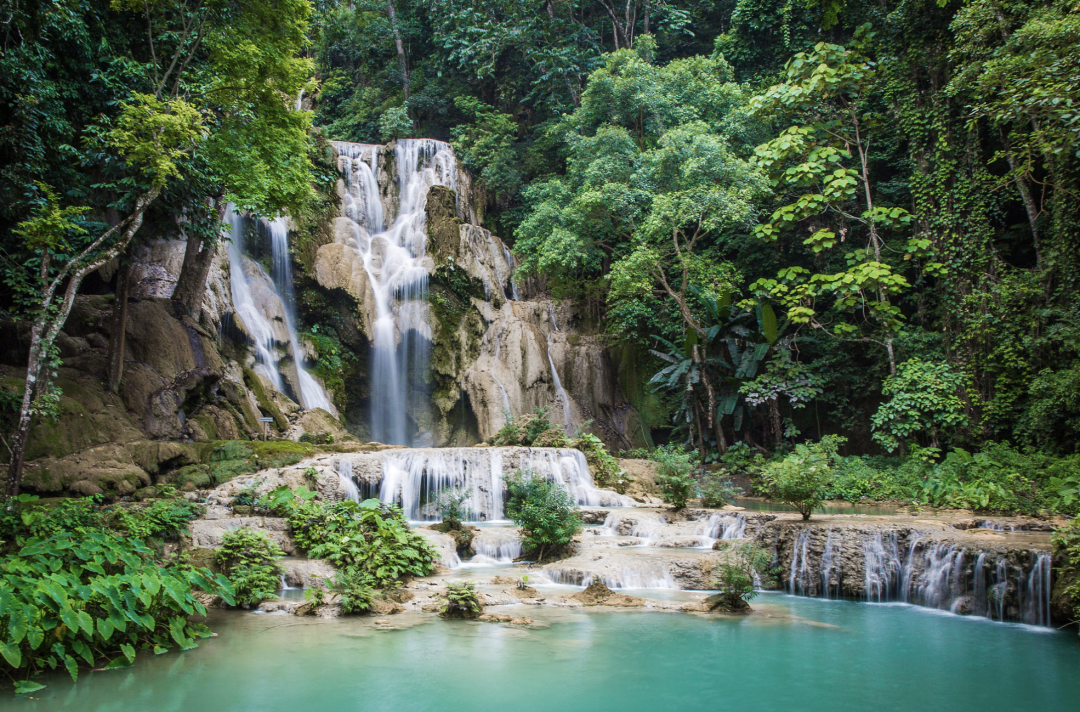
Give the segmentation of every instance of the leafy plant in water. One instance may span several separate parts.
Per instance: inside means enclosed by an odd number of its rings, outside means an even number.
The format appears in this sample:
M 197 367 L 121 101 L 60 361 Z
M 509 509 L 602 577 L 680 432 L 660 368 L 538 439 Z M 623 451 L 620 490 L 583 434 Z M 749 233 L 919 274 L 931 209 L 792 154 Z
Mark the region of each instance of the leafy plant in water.
M 582 528 L 582 519 L 579 511 L 566 489 L 558 483 L 546 480 L 529 470 L 521 470 L 507 480 L 509 495 L 505 508 L 507 516 L 521 528 L 521 538 L 524 546 L 530 551 L 537 552 L 537 562 L 542 561 L 546 551 L 565 547 Z
M 341 595 L 341 604 L 343 612 L 347 614 L 353 614 L 364 613 L 370 610 L 374 592 L 372 588 L 364 582 L 364 578 L 352 570 L 351 572 L 338 572 L 334 582 L 334 589 Z
M 440 609 L 440 615 L 447 618 L 475 619 L 483 613 L 483 608 L 479 601 L 474 582 L 450 582 L 447 586 L 447 603 Z
M 43 687 L 29 678 L 46 669 L 64 668 L 76 680 L 81 664 L 111 668 L 131 666 L 138 648 L 162 653 L 175 644 L 185 650 L 196 646 L 196 639 L 210 635 L 206 626 L 189 621 L 190 616 L 207 614 L 204 607 L 192 592 L 195 587 L 234 602 L 229 581 L 204 569 L 159 566 L 153 562 L 153 552 L 138 539 L 100 531 L 82 531 L 77 537 L 68 532 L 23 540 L 18 549 L 0 559 L 0 623 L 7 632 L 0 649 L 8 676 L 21 679 L 16 691 L 25 693 Z
M 715 577 L 712 583 L 720 592 L 706 600 L 712 609 L 739 610 L 748 608 L 748 602 L 756 596 L 758 591 L 756 582 L 768 586 L 779 569 L 771 568 L 771 554 L 755 542 L 727 547 L 724 558 L 714 569 Z
M 435 506 L 443 520 L 443 524 L 449 529 L 462 529 L 462 524 L 466 511 L 465 503 L 470 499 L 470 493 L 462 488 L 442 490 L 436 499 Z
M 403 577 L 429 575 L 438 556 L 425 538 L 410 529 L 399 507 L 383 504 L 373 498 L 358 504 L 349 500 L 328 504 L 305 497 L 295 498 L 283 505 L 294 541 L 313 558 L 323 558 L 336 568 L 357 576 L 368 585 L 379 588 L 396 585 Z

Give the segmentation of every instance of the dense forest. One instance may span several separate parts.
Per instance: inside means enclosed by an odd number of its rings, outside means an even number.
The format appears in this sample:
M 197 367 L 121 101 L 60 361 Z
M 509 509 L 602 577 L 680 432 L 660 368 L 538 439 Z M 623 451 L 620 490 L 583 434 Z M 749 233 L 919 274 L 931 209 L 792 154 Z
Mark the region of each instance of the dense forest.
M 4 297 L 8 319 L 38 319 L 31 365 L 35 395 L 5 391 L 6 440 L 18 451 L 34 414 L 49 414 L 52 342 L 77 289 L 102 289 L 96 268 L 148 237 L 182 229 L 189 245 L 174 301 L 197 305 L 226 202 L 266 215 L 317 216 L 326 212 L 327 139 L 375 143 L 419 135 L 452 141 L 484 205 L 483 224 L 513 246 L 519 279 L 530 279 L 555 298 L 571 298 L 618 357 L 623 385 L 645 422 L 643 446 L 683 441 L 709 462 L 786 451 L 797 443 L 842 434 L 844 454 L 877 456 L 872 471 L 940 460 L 950 450 L 977 469 L 1002 508 L 1018 507 L 1014 492 L 1043 490 L 1051 475 L 1075 488 L 1080 399 L 1080 303 L 1077 299 L 1078 218 L 1077 11 L 1067 2 L 886 2 L 581 0 L 448 2 L 198 2 L 5 2 L 0 93 L 5 118 L 0 136 Z M 313 111 L 295 111 L 291 96 Z

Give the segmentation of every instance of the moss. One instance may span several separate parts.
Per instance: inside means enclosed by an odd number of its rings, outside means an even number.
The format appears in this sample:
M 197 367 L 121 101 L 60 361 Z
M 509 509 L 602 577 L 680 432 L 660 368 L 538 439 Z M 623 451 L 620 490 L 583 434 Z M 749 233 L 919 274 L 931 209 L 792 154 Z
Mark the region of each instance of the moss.
M 429 190 L 426 204 L 428 243 L 428 252 L 432 257 L 437 267 L 442 267 L 448 260 L 457 260 L 460 256 L 460 226 L 463 222 L 456 216 L 456 193 L 452 189 L 442 186 L 432 186 Z
M 244 381 L 247 386 L 255 396 L 260 409 L 265 413 L 274 418 L 274 423 L 280 430 L 284 430 L 288 428 L 288 421 L 287 419 L 268 396 L 259 379 L 255 373 L 249 368 L 244 367 Z
M 217 440 L 219 436 L 216 420 L 211 415 L 203 413 L 194 416 L 193 420 L 199 424 L 203 431 L 210 440 Z

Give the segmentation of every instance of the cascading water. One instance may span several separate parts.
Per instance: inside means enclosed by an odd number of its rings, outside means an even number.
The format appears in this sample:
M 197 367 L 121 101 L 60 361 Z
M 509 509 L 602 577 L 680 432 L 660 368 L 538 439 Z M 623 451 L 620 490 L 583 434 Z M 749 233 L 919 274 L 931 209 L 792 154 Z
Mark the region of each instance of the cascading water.
M 315 378 L 303 366 L 304 360 L 299 338 L 294 325 L 295 320 L 293 313 L 295 302 L 292 278 L 291 259 L 289 252 L 287 222 L 283 216 L 270 221 L 272 261 L 274 283 L 283 303 L 285 322 L 289 337 L 291 354 L 296 365 L 302 404 L 305 409 L 321 408 L 331 413 L 337 413 L 325 391 Z
M 231 238 L 227 251 L 230 264 L 230 286 L 234 309 L 254 341 L 257 371 L 268 379 L 278 392 L 285 393 L 284 382 L 279 365 L 281 358 L 276 347 L 283 345 L 287 347 L 296 367 L 299 393 L 294 393 L 304 408 L 322 408 L 333 414 L 337 412 L 321 386 L 303 366 L 303 354 L 291 314 L 292 287 L 287 228 L 284 218 L 278 218 L 268 223 L 270 230 L 272 267 L 273 277 L 267 275 L 260 265 L 244 255 L 244 217 L 230 205 L 227 210 Z M 280 320 L 285 330 L 275 329 L 274 320 Z
M 966 546 L 949 541 L 939 541 L 917 531 L 801 528 L 786 545 L 784 558 L 788 563 L 785 588 L 791 593 L 832 598 L 844 595 L 860 597 L 869 602 L 897 601 L 956 613 L 988 617 L 1000 621 L 1016 621 L 1043 626 L 1050 625 L 1051 558 L 1049 552 L 983 549 L 976 553 Z M 848 551 L 861 549 L 861 561 L 856 563 L 839 555 L 846 539 Z
M 551 354 L 551 335 L 549 334 L 547 338 L 547 352 L 556 398 L 560 402 L 563 418 L 563 430 L 565 435 L 571 436 L 573 427 L 573 420 L 568 396 L 561 383 L 561 380 L 555 367 Z
M 429 139 L 399 139 L 393 161 L 397 168 L 398 210 L 392 224 L 386 226 L 378 183 L 379 146 L 335 142 L 346 187 L 345 215 L 356 223 L 356 249 L 369 278 L 375 304 L 371 382 L 371 439 L 390 444 L 421 446 L 430 445 L 431 434 L 423 429 L 431 402 L 425 386 L 432 334 L 427 309 L 428 271 L 424 264 L 426 253 L 425 209 L 428 190 L 434 184 L 456 189 L 456 160 L 449 144 Z M 409 431 L 410 416 L 417 425 L 418 435 Z
M 631 497 L 595 488 L 584 454 L 577 450 L 537 448 L 415 448 L 413 449 L 343 455 L 335 461 L 335 468 L 339 474 L 359 483 L 365 492 L 377 489 L 379 499 L 384 502 L 400 504 L 406 517 L 413 521 L 438 521 L 440 517 L 434 503 L 442 493 L 457 490 L 467 493 L 464 517 L 467 521 L 505 521 L 504 505 L 505 471 L 529 470 L 537 476 L 563 485 L 578 505 L 627 507 L 635 504 Z

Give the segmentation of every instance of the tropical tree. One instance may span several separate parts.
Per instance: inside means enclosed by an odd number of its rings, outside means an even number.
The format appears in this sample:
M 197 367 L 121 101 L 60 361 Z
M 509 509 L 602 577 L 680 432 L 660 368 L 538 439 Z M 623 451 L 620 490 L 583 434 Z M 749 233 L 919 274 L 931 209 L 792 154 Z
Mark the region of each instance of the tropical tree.
M 795 324 L 806 324 L 841 338 L 878 342 L 887 352 L 890 373 L 896 373 L 895 335 L 903 320 L 899 306 L 892 301 L 912 285 L 890 262 L 889 251 L 908 259 L 928 257 L 931 240 L 913 235 L 898 245 L 888 243 L 889 234 L 903 235 L 912 221 L 907 209 L 884 201 L 871 169 L 885 117 L 873 112 L 869 97 L 878 70 L 864 52 L 873 35 L 863 27 L 851 48 L 820 42 L 809 52 L 798 52 L 785 66 L 785 81 L 753 99 L 754 113 L 796 122 L 755 150 L 755 163 L 766 172 L 777 195 L 792 201 L 778 207 L 768 220 L 755 227 L 756 236 L 771 241 L 797 230 L 812 233 L 800 242 L 813 254 L 825 256 L 840 244 L 850 246 L 843 258 L 844 266 L 836 271 L 815 272 L 796 264 L 781 269 L 776 278 L 759 278 L 750 290 L 772 297 L 788 307 L 788 318 Z M 927 262 L 922 267 L 933 274 L 944 269 L 942 263 Z
M 271 214 L 310 195 L 310 165 L 306 151 L 309 117 L 293 109 L 289 97 L 296 96 L 311 76 L 311 61 L 297 57 L 304 45 L 310 7 L 307 0 L 277 0 L 255 3 L 244 0 L 194 0 L 163 5 L 137 0 L 115 2 L 106 10 L 88 2 L 111 21 L 124 22 L 135 17 L 145 24 L 146 42 L 130 47 L 134 59 L 119 54 L 108 61 L 123 67 L 128 84 L 109 88 L 117 93 L 114 111 L 83 125 L 70 144 L 86 146 L 71 158 L 83 162 L 83 172 L 108 178 L 97 188 L 113 195 L 104 216 L 90 221 L 93 205 L 65 205 L 57 193 L 38 180 L 38 196 L 30 214 L 14 226 L 8 283 L 30 328 L 29 356 L 18 422 L 12 439 L 7 491 L 17 495 L 21 483 L 25 450 L 33 416 L 48 414 L 57 395 L 49 385 L 57 357 L 54 345 L 84 278 L 124 252 L 143 223 L 148 210 L 171 185 L 200 174 L 207 178 L 213 192 L 203 197 L 203 210 L 215 210 L 218 226 L 226 202 Z M 200 303 L 209 259 L 197 255 L 207 232 L 195 230 L 188 240 L 188 251 L 177 289 Z

